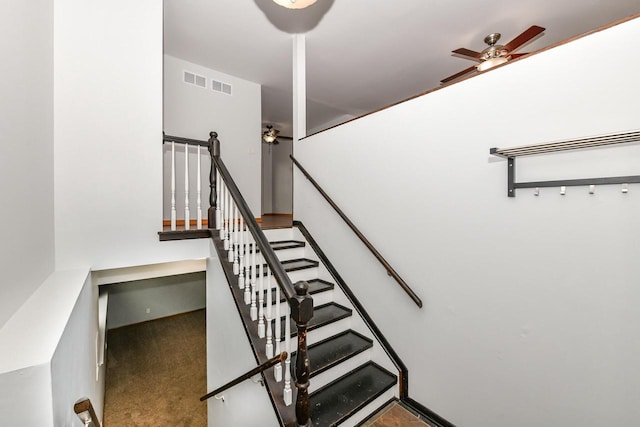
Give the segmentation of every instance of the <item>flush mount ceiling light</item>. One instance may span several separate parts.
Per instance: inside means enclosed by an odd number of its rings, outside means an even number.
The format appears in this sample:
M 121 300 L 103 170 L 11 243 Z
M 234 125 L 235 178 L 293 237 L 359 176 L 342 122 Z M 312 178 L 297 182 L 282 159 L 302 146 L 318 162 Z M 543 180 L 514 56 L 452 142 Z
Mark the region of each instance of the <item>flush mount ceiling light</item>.
M 262 137 L 264 142 L 268 144 L 278 144 L 277 137 L 279 133 L 279 131 L 275 129 L 274 130 L 272 125 L 268 125 L 266 126 L 267 130 L 265 131 L 264 132 Z
M 300 9 L 305 8 L 315 3 L 317 1 L 315 0 L 272 0 L 277 4 L 286 8 L 293 9 Z

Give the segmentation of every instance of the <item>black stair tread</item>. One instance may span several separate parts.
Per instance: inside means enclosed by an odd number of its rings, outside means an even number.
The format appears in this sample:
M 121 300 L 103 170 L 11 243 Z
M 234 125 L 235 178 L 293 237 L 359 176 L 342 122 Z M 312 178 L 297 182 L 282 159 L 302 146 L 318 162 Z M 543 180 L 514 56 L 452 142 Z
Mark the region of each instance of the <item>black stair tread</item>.
M 312 377 L 323 372 L 332 367 L 368 349 L 373 347 L 373 341 L 366 337 L 350 329 L 309 346 L 308 351 L 308 356 L 310 363 L 310 376 Z M 297 353 L 292 353 L 293 359 Z M 290 365 L 294 366 L 294 362 Z
M 304 247 L 306 242 L 294 240 L 283 240 L 281 241 L 275 241 L 269 242 L 273 250 L 280 250 Z
M 331 302 L 315 307 L 314 306 L 313 316 L 308 324 L 307 330 L 310 331 L 342 319 L 351 316 L 352 310 L 338 304 Z M 296 335 L 297 330 L 295 322 L 290 318 L 291 334 L 292 337 Z M 285 331 L 285 317 L 281 316 L 281 331 Z
M 307 281 L 309 287 L 309 291 L 308 291 L 310 295 L 317 294 L 334 288 L 334 284 L 330 282 L 320 279 L 312 279 Z M 276 304 L 275 297 L 275 284 L 272 288 L 272 304 Z M 267 289 L 263 290 L 264 294 L 264 306 L 266 306 L 266 299 Z M 280 302 L 285 302 L 286 298 L 281 291 L 281 297 Z M 258 295 L 260 291 L 256 291 L 256 295 Z
M 343 421 L 386 391 L 396 383 L 397 377 L 373 362 L 368 362 L 357 369 L 341 377 L 310 395 L 311 415 L 313 426 L 333 426 Z
M 290 272 L 300 270 L 317 267 L 320 263 L 318 261 L 305 258 L 298 258 L 296 259 L 280 261 L 286 272 Z M 264 275 L 267 275 L 267 263 L 263 264 L 264 271 Z M 259 275 L 260 265 L 256 265 L 257 272 L 258 277 Z M 251 266 L 247 265 L 248 269 Z
M 268 242 L 274 251 L 289 249 L 303 247 L 307 244 L 303 241 L 291 240 L 284 240 L 282 241 L 278 241 Z M 244 244 L 243 246 L 247 252 L 248 250 L 248 245 Z M 260 253 L 260 249 L 256 247 L 256 253 Z

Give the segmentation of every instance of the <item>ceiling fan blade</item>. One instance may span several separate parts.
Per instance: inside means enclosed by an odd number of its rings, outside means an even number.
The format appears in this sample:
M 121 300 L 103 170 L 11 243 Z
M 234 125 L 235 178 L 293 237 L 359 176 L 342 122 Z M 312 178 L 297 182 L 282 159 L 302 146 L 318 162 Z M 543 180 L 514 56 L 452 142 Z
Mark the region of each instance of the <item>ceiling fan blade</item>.
M 464 70 L 446 78 L 442 80 L 441 79 L 441 84 L 443 84 L 447 83 L 474 71 L 476 71 L 476 66 L 472 66 Z
M 476 60 L 479 60 L 481 54 L 480 52 L 476 52 L 469 49 L 464 48 L 460 48 L 453 51 L 451 52 L 453 53 L 464 56 L 469 57 Z
M 524 44 L 538 35 L 545 31 L 545 28 L 539 26 L 533 25 L 508 43 L 504 47 L 508 52 L 512 52 Z
M 530 53 L 512 53 L 514 54 L 509 54 L 509 57 L 510 55 L 512 59 L 515 59 L 524 56 L 528 55 Z

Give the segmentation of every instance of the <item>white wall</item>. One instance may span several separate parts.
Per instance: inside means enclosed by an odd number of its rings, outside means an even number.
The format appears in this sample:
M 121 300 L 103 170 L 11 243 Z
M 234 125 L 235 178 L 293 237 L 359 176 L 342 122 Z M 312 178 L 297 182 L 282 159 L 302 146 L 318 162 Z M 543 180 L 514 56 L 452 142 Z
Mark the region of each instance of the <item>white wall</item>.
M 103 419 L 105 370 L 105 364 L 98 366 L 99 362 L 98 325 L 98 288 L 89 277 L 85 283 L 73 309 L 61 338 L 51 361 L 50 368 L 54 426 L 68 426 L 77 425 L 79 421 L 73 409 L 74 404 L 79 398 L 89 397 L 100 421 Z
M 292 147 L 293 141 L 288 139 L 281 139 L 278 145 L 272 145 L 262 144 L 262 182 L 263 196 L 262 213 L 292 213 L 293 185 L 293 173 L 292 169 L 293 165 L 289 157 L 292 152 Z
M 295 146 L 295 155 L 423 299 L 424 309 L 416 307 L 299 173 L 294 174 L 295 217 L 304 222 L 408 366 L 410 396 L 458 425 L 483 427 L 561 425 L 572 426 L 635 425 L 639 416 L 640 382 L 639 288 L 640 266 L 635 248 L 640 231 L 637 215 L 640 210 L 640 186 L 631 185 L 629 194 L 622 194 L 619 186 L 600 186 L 592 196 L 584 187 L 569 188 L 565 197 L 557 189 L 542 189 L 539 197 L 520 189 L 516 198 L 506 198 L 506 163 L 489 156 L 489 147 L 505 147 L 639 129 L 640 88 L 637 77 L 640 59 L 629 53 L 640 38 L 640 18 L 483 74 L 304 140 Z M 640 174 L 640 144 L 630 146 L 542 156 L 517 161 L 518 180 Z M 616 61 L 594 61 L 593 52 L 605 52 Z
M 96 341 L 98 326 L 97 289 L 93 285 L 87 269 L 53 272 L 21 307 L 0 331 L 0 391 L 0 425 L 66 426 L 74 424 L 72 406 L 79 397 L 89 397 L 100 417 L 102 413 L 104 369 L 96 373 Z
M 2 77 L 0 81 L 0 132 L 5 140 L 0 156 L 0 181 L 4 183 L 2 193 L 3 202 L 0 211 L 0 230 L 3 242 L 0 246 L 0 269 L 2 276 L 0 283 L 0 329 L 54 269 L 53 187 L 53 42 L 53 0 L 39 0 L 26 2 L 19 0 L 9 0 L 1 4 L 0 25 L 3 35 L 0 39 L 0 50 L 3 54 Z
M 95 270 L 148 264 L 203 257 L 208 253 L 206 242 L 198 240 L 159 243 L 157 234 L 162 222 L 162 2 L 147 0 L 132 2 L 120 0 L 105 2 L 73 0 L 56 0 L 54 18 L 55 160 L 55 196 L 56 268 L 90 267 Z
M 207 259 L 207 383 L 207 389 L 211 391 L 232 380 L 257 366 L 252 350 L 219 260 L 216 256 Z M 248 380 L 229 389 L 223 393 L 224 401 L 212 398 L 207 401 L 208 409 L 208 425 L 212 427 L 219 426 L 262 426 L 267 427 L 279 425 L 271 402 L 265 388 Z M 247 402 L 250 402 L 250 410 L 247 410 Z
M 178 275 L 113 284 L 105 287 L 109 294 L 107 325 L 110 329 L 205 308 L 206 302 L 206 295 L 205 276 L 204 272 Z
M 221 156 L 254 214 L 259 217 L 261 207 L 260 184 L 261 174 L 260 170 L 261 100 L 260 85 L 191 63 L 168 55 L 164 55 L 164 130 L 167 135 L 179 136 L 202 140 L 208 140 L 210 131 L 216 131 L 221 144 Z M 207 77 L 207 88 L 183 83 L 183 71 L 188 71 Z M 211 79 L 232 85 L 232 95 L 216 92 L 211 89 Z M 208 208 L 208 174 L 205 182 L 207 190 L 203 202 Z M 170 155 L 165 147 L 165 168 L 168 170 Z M 165 198 L 167 201 L 170 193 L 166 192 Z

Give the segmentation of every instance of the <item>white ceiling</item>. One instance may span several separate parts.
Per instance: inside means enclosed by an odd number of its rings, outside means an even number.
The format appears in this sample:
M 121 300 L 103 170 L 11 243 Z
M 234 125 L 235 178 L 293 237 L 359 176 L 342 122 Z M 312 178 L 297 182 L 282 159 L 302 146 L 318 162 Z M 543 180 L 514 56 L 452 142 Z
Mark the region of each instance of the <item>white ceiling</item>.
M 262 115 L 264 124 L 271 123 L 285 135 L 291 135 L 292 33 L 306 32 L 307 74 L 307 129 L 318 129 L 349 116 L 358 116 L 439 86 L 440 80 L 474 64 L 470 61 L 450 54 L 452 50 L 463 47 L 478 51 L 486 47 L 483 40 L 487 34 L 499 31 L 502 35 L 501 43 L 507 42 L 534 24 L 547 28 L 543 34 L 516 52 L 531 52 L 636 13 L 640 12 L 640 1 L 633 0 L 319 0 L 307 9 L 291 10 L 280 7 L 271 0 L 165 0 L 164 49 L 167 54 L 254 82 L 262 85 Z M 606 52 L 594 52 L 594 60 L 606 56 Z

